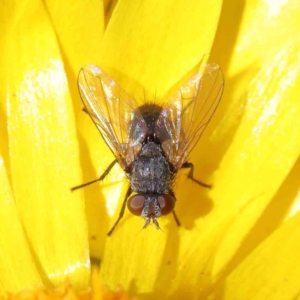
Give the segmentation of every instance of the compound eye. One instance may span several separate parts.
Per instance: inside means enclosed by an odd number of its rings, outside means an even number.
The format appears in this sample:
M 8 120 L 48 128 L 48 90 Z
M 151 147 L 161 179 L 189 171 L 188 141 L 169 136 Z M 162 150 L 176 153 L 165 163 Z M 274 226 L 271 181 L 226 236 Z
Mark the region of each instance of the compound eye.
M 159 196 L 158 197 L 158 201 L 161 209 L 161 213 L 162 215 L 166 215 L 170 213 L 174 210 L 175 204 L 175 198 L 168 194 L 164 194 Z
M 138 194 L 131 196 L 127 201 L 127 206 L 130 212 L 135 215 L 140 216 L 142 212 L 144 207 L 145 199 L 144 195 L 140 194 Z

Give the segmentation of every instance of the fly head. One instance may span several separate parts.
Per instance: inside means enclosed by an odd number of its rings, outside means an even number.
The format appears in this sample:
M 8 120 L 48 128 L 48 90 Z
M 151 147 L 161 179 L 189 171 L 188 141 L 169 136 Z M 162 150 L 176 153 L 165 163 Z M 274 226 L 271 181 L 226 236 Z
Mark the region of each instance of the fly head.
M 135 194 L 129 198 L 127 202 L 127 206 L 130 212 L 135 215 L 145 217 L 145 223 L 143 228 L 145 228 L 152 222 L 158 230 L 159 226 L 157 219 L 159 217 L 162 215 L 166 215 L 172 212 L 175 206 L 175 201 L 174 197 L 169 194 Z

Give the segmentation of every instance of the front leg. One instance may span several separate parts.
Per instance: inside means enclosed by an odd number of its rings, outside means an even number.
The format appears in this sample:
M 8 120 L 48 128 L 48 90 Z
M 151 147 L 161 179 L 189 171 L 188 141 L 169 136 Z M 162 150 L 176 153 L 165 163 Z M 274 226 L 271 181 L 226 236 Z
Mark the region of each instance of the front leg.
M 130 186 L 129 187 L 127 191 L 121 208 L 118 219 L 116 221 L 113 226 L 107 234 L 109 236 L 110 236 L 118 224 L 119 222 L 122 218 L 124 214 L 125 209 L 128 197 L 129 197 L 132 192 L 132 190 Z
M 174 218 L 177 225 L 177 226 L 181 226 L 181 224 L 175 212 L 175 210 L 173 210 L 172 213 Z M 174 193 L 173 190 L 170 190 L 169 193 L 175 200 L 176 202 L 176 198 Z

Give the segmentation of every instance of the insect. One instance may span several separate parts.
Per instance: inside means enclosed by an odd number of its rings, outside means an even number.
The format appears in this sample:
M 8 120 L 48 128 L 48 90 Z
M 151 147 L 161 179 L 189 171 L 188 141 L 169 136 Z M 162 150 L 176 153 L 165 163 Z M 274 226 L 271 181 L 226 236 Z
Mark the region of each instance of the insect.
M 144 217 L 145 221 L 143 228 L 147 227 L 151 222 L 159 229 L 157 218 L 163 215 L 173 213 L 176 223 L 181 225 L 174 211 L 175 203 L 175 196 L 173 190 L 176 175 L 180 168 L 191 168 L 188 177 L 204 187 L 211 187 L 193 178 L 193 164 L 187 161 L 188 156 L 200 138 L 216 110 L 222 96 L 224 81 L 222 73 L 218 65 L 214 64 L 207 64 L 202 71 L 191 77 L 186 83 L 182 85 L 161 104 L 144 102 L 140 103 L 127 94 L 110 76 L 94 65 L 87 65 L 82 68 L 79 74 L 78 83 L 80 94 L 84 105 L 84 109 L 89 115 L 100 132 L 103 138 L 114 155 L 115 159 L 98 179 L 72 188 L 74 190 L 104 179 L 116 163 L 119 163 L 130 183 L 118 218 L 107 235 L 111 235 L 124 214 L 126 203 L 129 210 L 132 214 Z

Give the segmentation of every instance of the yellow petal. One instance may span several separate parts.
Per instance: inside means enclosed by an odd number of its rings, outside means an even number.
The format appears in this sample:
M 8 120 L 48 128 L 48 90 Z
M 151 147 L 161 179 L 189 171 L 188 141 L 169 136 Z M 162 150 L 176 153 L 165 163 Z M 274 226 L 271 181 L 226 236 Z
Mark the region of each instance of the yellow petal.
M 284 1 L 259 1 L 255 0 L 251 1 L 243 2 L 238 1 L 223 4 L 217 33 L 212 52 L 211 59 L 222 66 L 224 70 L 228 70 L 228 75 L 232 76 L 240 73 L 247 78 L 253 76 L 254 67 L 258 70 L 262 62 L 277 54 L 279 48 L 284 47 L 295 40 L 299 33 L 298 27 L 300 23 L 299 16 L 300 8 L 298 0 Z
M 281 1 L 274 2 L 256 1 L 250 1 L 246 7 L 240 27 L 240 34 L 237 41 L 236 50 L 234 54 L 235 58 L 231 64 L 231 69 L 244 70 L 253 63 L 256 63 L 262 60 L 268 59 L 271 55 L 276 55 L 278 49 L 284 47 L 288 44 L 294 42 L 299 33 L 297 29 L 300 23 L 298 18 L 300 10 L 299 1 L 294 0 L 289 2 Z M 241 53 L 244 58 L 245 59 L 241 59 Z
M 76 1 L 76 3 L 69 1 L 60 2 L 62 1 L 48 0 L 46 5 L 57 36 L 64 64 L 64 68 L 68 79 L 69 87 L 76 113 L 81 149 L 80 154 L 81 156 L 83 179 L 78 180 L 72 185 L 78 185 L 96 178 L 98 176 L 91 165 L 86 160 L 88 151 L 84 146 L 83 138 L 87 140 L 101 141 L 99 134 L 90 120 L 82 111 L 83 106 L 77 88 L 77 75 L 81 67 L 88 63 L 98 64 L 100 58 L 99 54 L 102 37 L 104 33 L 104 22 L 103 1 Z M 99 236 L 104 237 L 107 230 L 102 224 L 107 224 L 107 220 L 102 216 L 98 216 L 99 211 L 106 212 L 98 196 L 95 196 L 95 190 L 99 192 L 99 187 L 95 185 L 90 189 L 86 189 L 86 210 L 89 220 L 88 229 L 91 247 L 91 253 L 94 257 L 96 253 L 100 254 L 104 247 L 103 238 L 99 240 Z M 97 156 L 94 166 L 101 166 L 101 160 L 103 156 L 99 151 L 100 147 L 96 143 L 95 148 L 89 148 L 92 157 Z M 77 190 L 74 194 L 81 193 Z M 102 143 L 102 147 L 107 148 Z M 100 169 L 100 173 L 104 170 Z
M 237 1 L 226 3 L 223 5 L 218 28 L 212 50 L 210 60 L 216 62 L 221 66 L 224 73 L 226 85 L 222 103 L 222 108 L 218 110 L 217 115 L 224 116 L 222 120 L 223 134 L 225 135 L 223 143 L 228 143 L 227 137 L 229 132 L 234 132 L 242 116 L 242 111 L 241 103 L 244 99 L 245 88 L 261 68 L 264 63 L 276 55 L 279 51 L 295 41 L 299 35 L 300 19 L 299 20 L 300 6 L 298 0 L 286 1 L 258 1 L 254 0 L 245 2 Z M 236 122 L 226 122 L 229 117 Z
M 10 172 L 15 199 L 22 224 L 36 264 L 44 283 L 62 283 L 67 278 L 77 286 L 84 286 L 88 283 L 89 271 L 89 257 L 87 239 L 87 232 L 83 201 L 80 193 L 71 194 L 70 188 L 81 180 L 78 162 L 79 158 L 72 106 L 58 45 L 56 37 L 42 1 L 25 1 L 16 6 L 6 2 L 3 19 L 8 16 L 5 23 L 5 48 L 3 49 L 1 75 L 4 89 L 1 94 L 1 100 L 2 106 L 6 101 L 8 132 L 8 146 L 5 150 L 4 157 L 9 157 Z
M 77 83 L 77 76 L 79 71 L 82 66 L 88 63 L 98 64 L 101 42 L 104 32 L 104 14 L 102 1 L 76 1 L 76 3 L 69 1 L 62 2 L 54 0 L 46 1 L 46 6 L 55 30 L 59 43 L 65 70 L 74 107 L 76 114 L 80 145 L 81 147 L 80 158 L 83 176 L 84 179 L 77 181 L 75 185 L 95 179 L 98 175 L 90 164 L 86 162 L 87 154 L 87 150 L 84 146 L 83 138 L 89 140 L 101 141 L 99 134 L 90 120 L 82 111 L 83 106 L 78 92 Z M 89 220 L 88 224 L 91 252 L 92 256 L 103 251 L 103 239 L 99 239 L 99 236 L 105 237 L 106 229 L 99 220 L 98 211 L 105 211 L 105 207 L 101 206 L 101 202 L 98 197 L 94 197 L 96 185 L 90 189 L 86 189 L 86 212 Z M 98 155 L 98 160 L 104 156 L 98 153 L 100 148 L 97 143 L 95 148 L 89 149 L 92 156 Z M 108 221 L 103 217 L 99 217 L 105 224 Z M 101 162 L 95 161 L 95 166 L 101 166 Z M 90 190 L 93 193 L 89 194 Z
M 105 0 L 103 1 L 104 3 L 105 22 L 105 25 L 107 25 L 113 12 L 116 5 L 118 1 L 119 0 Z
M 243 107 L 245 99 L 245 91 L 248 87 L 249 83 L 256 75 L 263 66 L 271 57 L 275 57 L 281 50 L 291 44 L 293 44 L 299 35 L 298 29 L 300 26 L 300 6 L 298 0 L 286 1 L 258 1 L 254 0 L 245 2 L 237 1 L 223 4 L 220 20 L 210 59 L 220 65 L 224 73 L 225 81 L 225 89 L 221 105 L 212 121 L 215 124 L 219 124 L 223 130 L 218 133 L 224 135 L 219 145 L 223 145 L 227 148 L 230 143 L 230 137 L 228 140 L 228 134 L 230 131 L 232 136 L 236 131 L 243 114 Z
M 300 260 L 299 254 L 300 252 L 300 244 L 297 230 L 300 225 L 300 215 L 299 213 L 286 222 L 248 256 L 227 279 L 217 291 L 215 295 L 222 294 L 222 299 L 228 299 L 232 300 L 244 298 L 263 300 L 264 299 L 298 299 L 299 295 L 299 282 L 300 270 L 297 266 Z
M 294 44 L 285 48 L 273 58 L 269 64 L 265 64 L 261 70 L 249 85 L 246 104 L 244 114 L 230 147 L 220 164 L 220 168 L 216 175 L 217 186 L 213 193 L 214 198 L 218 201 L 213 213 L 215 219 L 222 219 L 230 212 L 239 216 L 231 226 L 218 248 L 218 253 L 215 259 L 215 270 L 216 274 L 226 263 L 228 259 L 234 254 L 241 241 L 266 208 L 289 173 L 299 156 L 300 150 L 300 136 L 298 130 L 300 123 L 300 104 L 298 100 L 300 96 L 299 86 L 300 82 L 300 58 L 299 54 L 300 39 Z M 289 201 L 285 205 L 290 206 Z
M 33 258 L 28 247 L 22 226 L 19 218 L 7 176 L 3 159 L 0 158 L 0 223 L 0 274 L 0 295 L 10 292 L 13 293 L 25 288 L 26 289 L 33 288 L 41 284 L 41 280 L 34 263 L 33 262 Z
M 72 92 L 77 94 L 75 99 L 79 100 L 76 85 L 78 72 L 82 66 L 88 63 L 93 63 L 97 64 L 99 60 L 100 45 L 104 31 L 104 20 L 103 1 L 66 1 L 48 0 L 44 2 L 48 12 L 58 39 L 64 62 L 64 65 L 69 79 L 69 83 L 72 87 Z
M 132 92 L 129 87 L 132 81 L 136 82 L 146 90 L 157 95 L 162 95 L 167 91 L 180 79 L 195 67 L 202 60 L 204 55 L 208 56 L 213 41 L 222 1 L 209 2 L 199 1 L 158 1 L 133 2 L 119 1 L 116 7 L 104 36 L 100 55 L 101 59 L 101 66 L 117 80 L 124 88 L 128 87 L 128 91 Z M 140 90 L 140 97 L 143 97 L 143 90 Z

